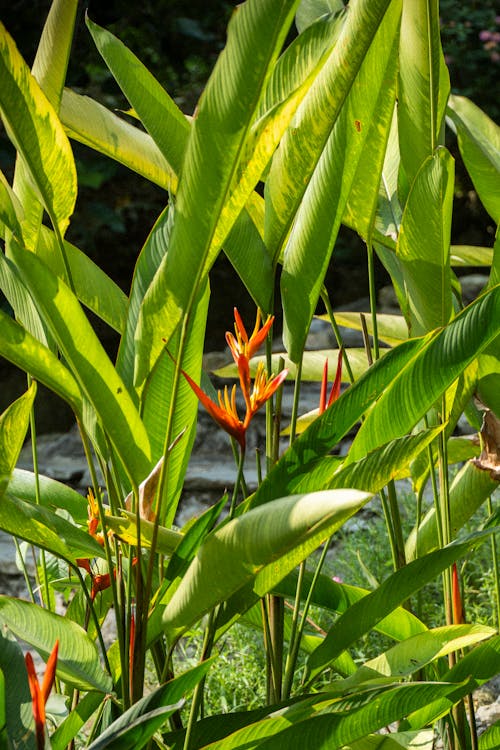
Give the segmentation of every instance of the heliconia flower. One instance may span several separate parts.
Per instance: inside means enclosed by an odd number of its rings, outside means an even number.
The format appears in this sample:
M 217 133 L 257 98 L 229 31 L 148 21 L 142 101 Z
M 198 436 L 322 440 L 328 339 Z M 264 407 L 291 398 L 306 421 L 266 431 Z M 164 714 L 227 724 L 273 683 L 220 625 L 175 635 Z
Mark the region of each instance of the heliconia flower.
M 92 580 L 91 592 L 90 595 L 91 601 L 93 601 L 98 593 L 105 590 L 111 586 L 111 575 L 108 571 L 107 573 L 93 574 L 91 571 L 90 573 Z M 134 557 L 132 560 L 132 566 L 137 565 L 138 558 Z M 113 569 L 113 575 L 116 580 L 117 573 L 116 569 Z
M 325 362 L 321 386 L 319 408 L 319 413 L 320 415 L 337 400 L 340 394 L 342 367 L 342 361 L 343 351 L 341 347 L 338 356 L 337 367 L 335 379 L 332 386 L 329 397 L 327 402 L 326 396 L 328 381 L 328 358 Z
M 28 652 L 25 656 L 25 661 L 28 674 L 28 680 L 31 695 L 37 745 L 38 750 L 42 750 L 45 746 L 45 723 L 46 719 L 45 708 L 46 704 L 54 683 L 58 652 L 59 642 L 57 639 L 47 662 L 44 676 L 41 687 L 38 681 L 35 668 L 31 654 Z
M 263 363 L 259 362 L 254 380 L 253 389 L 250 398 L 250 407 L 247 411 L 245 422 L 247 426 L 251 419 L 260 408 L 277 390 L 286 378 L 288 374 L 288 370 L 284 369 L 276 375 L 268 376 Z
M 247 360 L 251 359 L 261 346 L 265 340 L 274 320 L 274 316 L 269 315 L 261 329 L 260 327 L 261 319 L 260 310 L 257 311 L 255 327 L 249 339 L 246 329 L 236 307 L 234 309 L 235 325 L 234 325 L 236 337 L 231 332 L 226 332 L 226 340 L 231 351 L 235 363 L 239 366 L 239 361 L 240 356 L 244 356 Z
M 97 534 L 97 530 L 99 523 L 100 518 L 99 515 L 99 507 L 94 495 L 93 491 L 90 487 L 87 494 L 88 510 L 88 522 L 87 522 L 89 534 L 95 538 L 96 538 Z
M 239 418 L 236 407 L 236 386 L 233 386 L 230 396 L 226 385 L 223 397 L 219 390 L 218 397 L 219 404 L 215 403 L 194 381 L 183 369 L 181 372 L 196 395 L 206 410 L 215 421 L 227 432 L 238 441 L 243 450 L 245 447 L 245 440 L 246 426 Z

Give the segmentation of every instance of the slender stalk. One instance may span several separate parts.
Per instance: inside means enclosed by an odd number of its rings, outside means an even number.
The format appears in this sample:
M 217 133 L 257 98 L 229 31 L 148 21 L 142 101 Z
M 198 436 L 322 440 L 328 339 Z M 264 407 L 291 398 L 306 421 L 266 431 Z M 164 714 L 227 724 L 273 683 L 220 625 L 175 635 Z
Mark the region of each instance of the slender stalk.
M 377 312 L 376 308 L 377 304 L 375 283 L 374 256 L 371 235 L 367 243 L 367 260 L 368 268 L 369 288 L 370 308 L 372 324 L 372 333 L 374 353 L 374 359 L 378 360 L 380 355 L 379 346 L 378 333 Z
M 16 549 L 17 554 L 19 561 L 23 574 L 28 592 L 32 603 L 36 603 L 36 601 L 32 585 L 29 576 L 25 560 L 20 547 L 19 541 L 17 537 L 13 536 L 12 538 L 14 542 Z
M 296 428 L 298 416 L 301 382 L 303 363 L 303 353 L 297 365 L 297 369 L 294 386 L 294 390 L 290 430 L 289 444 L 291 445 L 295 439 L 296 435 Z
M 394 529 L 390 507 L 390 505 L 384 487 L 380 491 L 380 497 L 390 545 L 392 561 L 394 570 L 398 570 L 398 546 Z
M 236 508 L 238 496 L 243 474 L 245 455 L 245 451 L 242 447 L 240 450 L 238 463 L 237 474 L 232 496 L 229 513 L 229 517 L 233 519 Z
M 36 427 L 34 411 L 34 406 L 31 407 L 29 420 L 30 424 L 31 446 L 32 450 L 33 470 L 35 478 L 35 501 L 37 505 L 41 504 L 39 475 L 39 471 L 36 432 Z M 39 551 L 40 566 L 42 571 L 43 581 L 43 592 L 40 586 L 40 595 L 42 603 L 50 612 L 51 608 L 51 601 L 45 554 L 45 550 L 41 549 Z M 33 381 L 32 377 L 28 374 L 28 387 L 30 387 Z
M 335 320 L 332 306 L 326 289 L 323 285 L 321 293 L 321 298 L 326 308 L 329 318 L 339 349 L 342 348 L 343 352 L 343 360 L 351 385 L 355 380 L 347 355 L 346 349 L 343 345 L 343 342 L 340 330 Z
M 496 618 L 497 630 L 500 629 L 500 580 L 499 569 L 498 554 L 495 535 L 491 535 L 491 546 L 493 566 L 494 573 L 496 608 Z M 493 506 L 491 498 L 490 496 L 487 501 L 487 506 L 488 514 L 491 516 L 493 512 Z

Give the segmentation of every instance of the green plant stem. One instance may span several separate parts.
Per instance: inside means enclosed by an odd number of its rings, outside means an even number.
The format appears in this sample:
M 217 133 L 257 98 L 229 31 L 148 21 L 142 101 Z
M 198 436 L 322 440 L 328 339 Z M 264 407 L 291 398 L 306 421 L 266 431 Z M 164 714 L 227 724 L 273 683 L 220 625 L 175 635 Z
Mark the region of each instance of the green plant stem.
M 380 493 L 381 502 L 391 550 L 392 561 L 394 570 L 398 570 L 398 549 L 396 539 L 396 537 L 393 526 L 390 505 L 385 491 L 382 487 Z
M 32 585 L 29 576 L 25 560 L 20 547 L 19 541 L 17 537 L 13 536 L 12 538 L 14 542 L 16 549 L 17 554 L 23 574 L 28 592 L 32 603 L 35 603 L 36 601 Z
M 189 717 L 184 741 L 183 750 L 189 750 L 191 741 L 192 733 L 198 717 L 199 711 L 203 701 L 203 697 L 205 682 L 204 677 L 196 686 L 194 690 L 191 704 Z M 216 610 L 214 608 L 209 614 L 205 632 L 203 647 L 200 659 L 200 663 L 204 661 L 210 657 L 214 641 L 215 631 Z
M 377 311 L 377 303 L 375 281 L 374 256 L 371 235 L 367 242 L 367 260 L 368 270 L 369 288 L 370 308 L 372 324 L 372 334 L 374 355 L 374 359 L 378 360 L 380 356 L 378 334 Z
M 243 476 L 244 464 L 245 456 L 245 452 L 244 448 L 240 448 L 237 471 L 237 475 L 234 486 L 231 501 L 229 513 L 229 518 L 233 518 L 235 513 L 237 504 L 237 500 Z
M 295 439 L 296 435 L 296 428 L 298 417 L 300 394 L 303 363 L 303 355 L 302 355 L 297 365 L 296 377 L 295 378 L 292 411 L 290 426 L 290 431 L 289 444 L 291 445 Z
M 405 545 L 397 495 L 394 481 L 392 480 L 387 484 L 389 503 L 395 539 L 397 558 L 397 567 L 400 568 L 406 565 Z
M 329 296 L 325 287 L 323 285 L 321 292 L 321 298 L 325 306 L 339 349 L 343 349 L 343 361 L 351 384 L 353 384 L 355 380 L 348 358 L 346 350 L 344 346 L 340 330 L 336 322 Z
M 33 405 L 30 411 L 30 429 L 33 467 L 33 471 L 35 478 L 35 501 L 37 505 L 41 504 L 40 492 L 39 471 L 37 446 L 35 417 Z M 43 549 L 40 549 L 40 565 L 42 570 L 43 580 L 43 595 L 40 587 L 40 596 L 43 604 L 50 612 L 51 608 L 50 592 L 47 571 L 45 552 Z M 33 381 L 32 377 L 28 374 L 28 387 L 30 387 Z
M 498 554 L 495 535 L 491 535 L 491 549 L 493 566 L 495 587 L 496 611 L 496 620 L 497 630 L 500 630 L 500 578 L 499 571 Z M 493 513 L 493 504 L 490 496 L 487 501 L 487 510 L 490 517 Z
M 89 439 L 82 424 L 78 423 L 82 444 L 91 476 L 91 480 L 99 510 L 99 514 L 103 535 L 105 556 L 110 576 L 110 583 L 116 616 L 117 635 L 120 654 L 124 654 L 124 635 L 120 615 L 120 604 L 117 593 L 116 582 L 113 573 L 113 559 L 106 527 L 106 519 L 104 507 L 92 455 Z M 125 666 L 125 673 L 128 678 L 128 666 L 122 663 L 122 671 Z M 100 631 L 96 617 L 98 632 Z M 102 641 L 102 645 L 105 651 L 104 645 Z

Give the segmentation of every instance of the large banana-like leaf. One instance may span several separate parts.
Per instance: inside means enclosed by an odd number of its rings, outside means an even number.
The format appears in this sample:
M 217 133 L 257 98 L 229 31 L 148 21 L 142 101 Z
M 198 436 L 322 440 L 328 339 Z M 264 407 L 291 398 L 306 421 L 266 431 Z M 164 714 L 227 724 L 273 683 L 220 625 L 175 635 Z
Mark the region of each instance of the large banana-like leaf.
M 423 340 L 413 339 L 403 343 L 391 350 L 344 392 L 337 401 L 312 423 L 308 429 L 297 438 L 264 480 L 250 500 L 250 505 L 254 507 L 287 494 L 289 485 L 312 469 L 318 460 L 327 454 L 357 422 L 365 411 L 372 405 L 380 393 L 384 391 L 403 368 L 404 364 L 413 358 L 422 346 Z
M 100 53 L 144 126 L 166 159 L 174 174 L 179 177 L 190 129 L 189 122 L 171 98 L 155 78 L 132 52 L 116 37 L 87 18 L 87 26 Z
M 224 238 L 239 214 L 260 176 L 256 173 L 245 189 L 238 191 L 238 199 L 233 200 L 228 213 L 224 214 L 263 90 L 274 65 L 292 19 L 297 0 L 264 0 L 258 3 L 246 3 L 238 7 L 229 24 L 227 46 L 220 56 L 203 94 L 189 137 L 176 203 L 176 215 L 168 253 L 146 295 L 139 320 L 138 339 L 140 355 L 136 371 L 136 381 L 140 387 L 155 363 L 163 346 L 163 338 L 169 340 L 180 320 L 192 307 L 201 282 L 215 259 Z M 223 217 L 224 231 L 219 230 Z
M 3 174 L 0 170 L 0 237 L 5 240 L 9 230 L 18 242 L 22 242 L 22 232 L 20 222 L 23 215 L 23 211 L 20 202 Z
M 206 750 L 237 750 L 243 748 L 247 750 L 301 750 L 305 747 L 317 750 L 338 750 L 349 747 L 355 742 L 408 715 L 412 711 L 431 703 L 433 699 L 439 700 L 450 708 L 458 698 L 454 695 L 466 694 L 470 683 L 414 683 L 403 685 L 369 689 L 347 698 L 331 698 L 327 692 L 313 697 L 306 698 L 259 721 L 252 723 L 228 736 L 207 745 L 202 741 L 194 746 Z
M 29 419 L 36 392 L 36 382 L 33 382 L 27 391 L 7 408 L 0 416 L 0 498 L 5 488 L 17 461 L 25 439 L 29 424 Z
M 0 529 L 9 534 L 24 540 L 37 547 L 44 549 L 61 558 L 74 564 L 80 558 L 104 557 L 104 550 L 92 536 L 49 508 L 26 501 L 12 496 L 7 492 L 0 500 Z
M 349 453 L 348 463 L 358 460 L 381 443 L 382 435 L 384 442 L 409 432 L 453 382 L 491 341 L 500 334 L 500 284 L 475 301 L 459 315 L 445 328 L 430 334 L 424 339 L 421 347 L 414 357 L 409 359 L 398 375 L 378 400 L 376 408 L 372 409 L 359 431 Z M 386 354 L 381 363 L 388 359 Z
M 185 475 L 195 437 L 198 411 L 198 398 L 184 378 L 180 379 L 175 393 L 173 388 L 175 369 L 175 364 L 165 351 L 160 357 L 147 382 L 147 386 L 143 392 L 142 405 L 142 415 L 151 443 L 154 462 L 167 450 L 165 458 L 168 481 L 164 488 L 164 496 L 160 498 L 161 508 L 160 519 L 168 527 L 173 523 L 184 482 Z M 182 351 L 181 368 L 197 380 L 201 371 L 204 341 L 210 291 L 207 280 L 200 290 L 199 297 L 193 307 L 186 333 L 186 342 Z M 172 416 L 170 445 L 165 446 L 165 437 L 174 397 L 175 409 Z M 179 336 L 177 331 L 170 342 L 169 352 L 175 356 L 179 350 Z
M 371 495 L 353 490 L 338 490 L 286 497 L 246 513 L 222 526 L 211 534 L 201 546 L 165 610 L 163 617 L 164 627 L 173 635 L 181 632 L 207 612 L 238 592 L 253 591 L 259 596 L 263 596 L 304 558 L 327 538 L 368 501 Z M 206 587 L 207 575 L 210 575 L 211 585 Z M 254 603 L 251 597 L 248 606 Z
M 496 636 L 484 643 L 478 645 L 459 659 L 455 665 L 442 676 L 444 680 L 457 683 L 465 679 L 471 678 L 471 684 L 467 692 L 471 692 L 484 683 L 498 674 L 500 670 L 500 637 Z M 432 725 L 435 721 L 446 714 L 450 708 L 442 700 L 436 699 L 418 711 L 411 714 L 401 725 L 401 729 L 405 730 L 419 727 Z
M 177 178 L 159 148 L 148 134 L 111 112 L 89 97 L 80 95 L 66 88 L 61 101 L 60 118 L 69 137 L 117 161 L 166 190 L 176 190 Z
M 40 504 L 52 510 L 63 509 L 69 513 L 77 524 L 85 526 L 88 519 L 88 506 L 84 497 L 78 492 L 67 485 L 46 476 L 20 469 L 13 469 L 8 486 L 8 493 L 12 496 L 35 504 L 38 500 Z
M 102 692 L 109 692 L 111 688 L 111 680 L 101 667 L 96 646 L 81 627 L 69 619 L 48 611 L 32 603 L 0 595 L 0 622 L 38 651 L 43 658 L 47 659 L 53 648 L 56 640 L 59 640 L 59 646 L 57 666 L 57 674 L 61 679 L 82 690 L 98 690 Z
M 423 162 L 432 155 L 439 142 L 440 131 L 446 102 L 449 92 L 449 80 L 440 43 L 439 0 L 412 0 L 411 4 L 404 2 L 401 27 L 399 100 L 398 113 L 398 122 L 402 164 L 404 168 L 408 187 L 409 187 Z
M 413 181 L 402 218 L 397 248 L 397 253 L 403 272 L 408 301 L 410 331 L 414 336 L 423 334 L 435 328 L 446 325 L 449 321 L 452 313 L 451 278 L 450 269 L 450 239 L 454 186 L 454 162 L 447 149 L 439 148 L 423 164 Z
M 491 267 L 493 260 L 493 249 L 488 247 L 473 246 L 467 245 L 452 245 L 450 253 L 450 262 L 452 266 L 482 266 Z
M 461 543 L 455 543 L 415 560 L 391 575 L 376 589 L 365 597 L 351 606 L 334 624 L 323 641 L 308 659 L 307 671 L 309 679 L 316 677 L 331 661 L 368 631 L 387 614 L 419 590 L 428 582 L 432 580 L 459 558 L 465 555 L 472 546 L 478 543 L 478 534 Z
M 383 153 L 390 126 L 395 95 L 400 4 L 396 2 L 391 5 L 377 31 L 353 85 L 350 90 L 338 119 L 323 149 L 305 192 L 284 251 L 281 285 L 284 314 L 284 342 L 292 361 L 298 361 L 302 352 L 312 316 L 315 311 L 320 291 L 343 215 L 345 206 L 359 165 L 364 160 L 365 146 L 371 152 L 370 134 L 378 139 L 381 132 L 382 147 L 379 157 L 379 175 L 382 167 Z M 376 170 L 370 187 L 363 185 L 364 199 L 370 207 L 365 206 L 365 223 L 370 224 L 378 193 L 378 180 Z M 295 141 L 297 150 L 305 148 L 297 134 Z M 273 168 L 271 168 L 269 194 L 272 198 Z
M 224 241 L 224 251 L 254 300 L 257 307 L 265 313 L 271 314 L 271 303 L 274 290 L 275 275 L 272 266 L 271 260 L 260 231 L 254 220 L 254 216 L 263 209 L 263 199 L 254 191 L 247 204 Z
M 418 634 L 399 643 L 392 647 L 387 651 L 364 663 L 354 674 L 334 685 L 333 690 L 339 694 L 351 693 L 372 682 L 378 684 L 408 677 L 422 669 L 430 663 L 454 651 L 470 647 L 495 635 L 496 631 L 488 626 L 464 624 L 440 627 Z
M 384 314 L 376 315 L 377 333 L 379 340 L 393 346 L 408 338 L 408 329 L 405 320 L 402 315 Z M 362 331 L 361 315 L 363 315 L 368 333 L 372 336 L 374 328 L 371 314 L 367 313 L 345 312 L 335 312 L 335 320 L 338 325 L 347 327 L 355 330 Z M 324 320 L 328 320 L 328 316 L 322 314 L 319 318 Z
M 291 126 L 284 135 L 278 151 L 274 157 L 266 187 L 266 243 L 272 255 L 276 260 L 293 221 L 307 186 L 319 160 L 340 111 L 378 27 L 389 4 L 389 0 L 359 0 L 350 9 L 336 44 L 301 104 Z
M 454 537 L 459 532 L 476 511 L 491 495 L 498 486 L 498 482 L 494 481 L 487 471 L 483 471 L 468 461 L 453 480 L 450 489 L 450 498 L 449 502 L 452 532 Z M 407 559 L 411 560 L 428 552 L 438 547 L 438 539 L 435 509 L 431 508 L 422 520 L 418 528 L 414 528 L 409 535 L 405 546 Z
M 44 263 L 34 255 L 21 251 L 16 251 L 14 257 L 20 271 L 44 317 L 48 322 L 74 377 L 97 413 L 105 430 L 122 461 L 129 477 L 138 484 L 149 474 L 151 458 L 149 441 L 144 425 L 125 385 L 114 368 L 73 293 L 61 280 L 54 276 Z
M 185 697 L 206 675 L 212 665 L 212 660 L 207 660 L 185 672 L 175 679 L 161 686 L 137 702 L 114 722 L 89 746 L 89 750 L 104 750 L 104 748 L 113 748 L 120 750 L 140 748 L 144 746 L 156 729 L 155 723 L 159 726 L 168 718 L 169 714 L 162 713 L 155 719 L 155 715 L 151 713 L 167 707 L 170 712 L 181 707 Z M 147 726 L 142 732 L 140 722 L 141 718 L 145 719 L 150 714 L 150 723 L 146 721 Z M 150 731 L 153 725 L 155 730 Z
M 81 415 L 83 409 L 81 392 L 77 383 L 68 369 L 47 347 L 43 345 L 10 317 L 0 309 L 0 353 L 3 357 L 31 375 L 52 390 L 62 398 L 67 401 L 77 415 Z
M 0 67 L 2 82 L 0 97 L 0 109 L 8 134 L 22 158 L 39 198 L 47 211 L 54 225 L 63 234 L 68 224 L 76 199 L 76 171 L 73 157 L 69 143 L 56 113 L 20 55 L 12 39 L 4 27 L 0 24 Z
M 0 288 L 11 306 L 18 323 L 41 343 L 55 352 L 55 344 L 34 302 L 15 265 L 3 252 L 0 256 Z M 11 238 L 10 248 L 17 242 L 14 238 Z
M 21 750 L 36 750 L 32 702 L 30 693 L 24 656 L 21 647 L 7 628 L 1 628 L 0 633 L 0 669 L 9 688 L 5 693 L 5 710 L 6 728 L 11 745 L 6 742 L 1 746 L 7 750 L 12 746 Z M 0 728 L 0 742 L 4 739 Z
M 497 224 L 500 220 L 500 127 L 474 104 L 466 98 L 451 95 L 447 112 L 456 130 L 459 147 L 464 162 L 479 196 L 487 211 Z
M 84 253 L 75 246 L 64 240 L 64 248 L 76 295 L 81 302 L 120 334 L 124 330 L 127 306 L 127 298 L 125 294 L 111 278 L 103 271 Z M 60 256 L 57 251 L 57 240 L 53 232 L 42 225 L 37 248 L 37 255 L 43 260 L 56 276 L 64 279 L 64 269 L 62 265 Z

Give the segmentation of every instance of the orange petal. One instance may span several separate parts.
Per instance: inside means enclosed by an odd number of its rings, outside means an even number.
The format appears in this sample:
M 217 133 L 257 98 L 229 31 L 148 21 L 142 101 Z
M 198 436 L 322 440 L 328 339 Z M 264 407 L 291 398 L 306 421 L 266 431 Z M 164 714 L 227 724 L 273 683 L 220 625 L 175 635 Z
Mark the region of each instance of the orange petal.
M 328 359 L 326 359 L 324 365 L 321 386 L 319 405 L 318 411 L 320 415 L 325 411 L 326 407 L 326 396 L 328 380 Z
M 44 676 L 41 688 L 41 693 L 45 705 L 46 703 L 54 683 L 58 655 L 59 641 L 57 639 L 47 662 Z
M 274 316 L 268 316 L 266 321 L 260 330 L 255 330 L 250 339 L 247 349 L 247 355 L 250 360 L 261 346 L 265 340 L 270 329 L 274 321 Z
M 328 401 L 327 408 L 338 399 L 340 394 L 342 372 L 343 350 L 341 347 L 339 351 L 337 363 L 337 367 L 335 379 L 333 384 Z
M 460 624 L 464 622 L 463 610 L 458 572 L 456 563 L 453 563 L 452 572 L 452 602 L 453 624 Z
M 181 370 L 183 375 L 194 392 L 206 410 L 210 415 L 222 428 L 236 439 L 243 449 L 245 446 L 245 428 L 242 422 L 228 409 L 232 408 L 228 398 L 227 402 L 228 410 L 223 406 L 217 404 L 210 399 L 185 371 Z M 222 402 L 220 395 L 218 399 Z
M 43 699 L 31 654 L 28 652 L 25 656 L 25 662 L 28 674 L 28 679 L 32 702 L 32 706 L 38 750 L 43 750 L 45 743 L 45 704 Z

